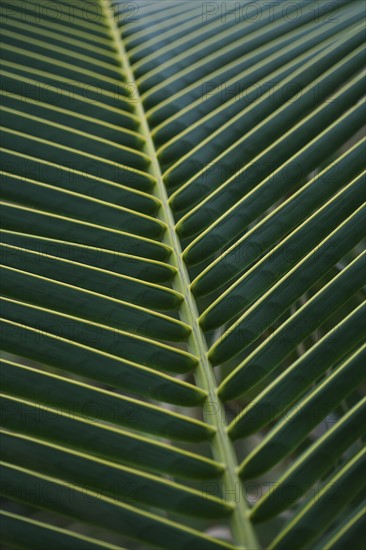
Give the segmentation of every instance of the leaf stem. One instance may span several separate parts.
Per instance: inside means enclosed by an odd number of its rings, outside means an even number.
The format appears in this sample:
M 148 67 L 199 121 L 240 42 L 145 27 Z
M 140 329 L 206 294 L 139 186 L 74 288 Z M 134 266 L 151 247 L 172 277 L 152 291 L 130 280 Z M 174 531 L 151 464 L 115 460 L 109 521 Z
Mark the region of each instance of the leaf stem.
M 151 159 L 150 172 L 156 179 L 157 183 L 154 191 L 155 196 L 160 199 L 162 205 L 160 219 L 168 225 L 164 240 L 173 250 L 171 264 L 177 268 L 178 272 L 173 285 L 184 297 L 180 312 L 182 320 L 191 326 L 192 330 L 188 343 L 191 352 L 199 358 L 199 364 L 194 374 L 197 385 L 208 393 L 205 405 L 205 420 L 216 429 L 215 434 L 211 442 L 214 458 L 226 466 L 222 481 L 222 493 L 226 500 L 234 504 L 231 524 L 234 541 L 239 548 L 257 550 L 259 546 L 255 533 L 249 518 L 249 507 L 244 493 L 242 484 L 237 473 L 237 460 L 233 446 L 227 432 L 224 406 L 217 394 L 217 385 L 213 369 L 208 358 L 206 341 L 198 321 L 199 317 L 195 300 L 190 289 L 190 278 L 182 257 L 181 245 L 175 230 L 175 221 L 168 201 L 168 197 L 144 107 L 139 92 L 136 86 L 135 94 L 136 100 L 136 113 L 140 121 L 140 130 L 146 141 L 145 146 L 145 151 Z M 110 0 L 101 0 L 104 14 L 112 35 L 120 62 L 128 82 L 135 84 L 135 79 L 114 15 Z

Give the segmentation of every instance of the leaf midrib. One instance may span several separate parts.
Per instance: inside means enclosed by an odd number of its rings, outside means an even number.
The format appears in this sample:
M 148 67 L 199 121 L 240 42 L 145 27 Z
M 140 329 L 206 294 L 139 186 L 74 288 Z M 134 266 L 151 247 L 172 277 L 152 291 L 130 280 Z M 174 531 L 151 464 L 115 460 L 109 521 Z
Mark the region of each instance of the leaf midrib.
M 236 455 L 231 441 L 228 435 L 223 404 L 217 395 L 217 385 L 213 369 L 209 361 L 206 343 L 198 320 L 199 316 L 195 300 L 190 289 L 191 283 L 188 272 L 182 258 L 182 249 L 177 235 L 175 231 L 175 221 L 169 203 L 155 146 L 153 142 L 147 118 L 137 85 L 135 83 L 135 110 L 140 122 L 140 131 L 145 139 L 145 153 L 151 158 L 150 173 L 157 181 L 153 191 L 155 195 L 161 202 L 161 208 L 158 217 L 168 226 L 163 240 L 173 251 L 169 262 L 177 269 L 177 274 L 173 282 L 173 288 L 184 296 L 184 300 L 181 306 L 181 320 L 190 326 L 192 330 L 188 343 L 189 350 L 197 356 L 199 361 L 194 376 L 197 386 L 207 392 L 207 399 L 206 404 L 213 408 L 215 414 L 207 414 L 204 420 L 215 428 L 216 432 L 211 442 L 214 458 L 227 466 L 222 479 L 223 494 L 227 496 L 227 501 L 235 503 L 231 524 L 235 543 L 239 546 L 255 550 L 259 548 L 255 533 L 249 519 L 250 510 L 245 498 L 243 488 L 237 472 L 238 464 Z M 120 31 L 113 16 L 113 10 L 110 0 L 100 0 L 104 16 L 112 38 L 122 70 L 121 77 L 125 75 L 128 82 L 137 83 L 120 35 Z

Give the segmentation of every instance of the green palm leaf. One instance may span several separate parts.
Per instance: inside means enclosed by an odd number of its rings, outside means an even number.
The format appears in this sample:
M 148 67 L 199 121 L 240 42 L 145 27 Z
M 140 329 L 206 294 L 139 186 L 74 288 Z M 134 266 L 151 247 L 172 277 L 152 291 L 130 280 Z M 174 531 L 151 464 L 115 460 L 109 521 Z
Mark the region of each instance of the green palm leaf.
M 144 549 L 148 547 L 206 550 L 224 548 L 362 548 L 364 468 L 364 319 L 364 155 L 364 52 L 363 3 L 359 0 L 337 0 L 333 2 L 201 2 L 141 0 L 137 2 L 4 0 L 2 4 L 2 240 L 1 244 L 2 310 L 2 486 L 5 505 L 1 517 L 5 548 Z

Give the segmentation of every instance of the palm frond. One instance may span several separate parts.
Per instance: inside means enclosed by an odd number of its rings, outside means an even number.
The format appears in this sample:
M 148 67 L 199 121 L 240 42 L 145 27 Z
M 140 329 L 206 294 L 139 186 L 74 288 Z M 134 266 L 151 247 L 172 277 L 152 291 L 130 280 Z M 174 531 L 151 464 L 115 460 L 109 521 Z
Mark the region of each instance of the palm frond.
M 365 232 L 364 109 L 364 6 L 360 0 L 229 3 L 143 0 L 125 3 L 102 0 L 68 2 L 3 1 L 2 130 L 2 350 L 2 484 L 5 503 L 1 518 L 5 545 L 18 548 L 142 549 L 148 547 L 206 550 L 225 548 L 335 548 L 358 544 L 362 527 L 363 451 L 365 400 L 362 393 L 365 325 L 364 290 L 365 255 L 361 245 Z M 258 491 L 254 504 L 247 494 L 250 486 Z

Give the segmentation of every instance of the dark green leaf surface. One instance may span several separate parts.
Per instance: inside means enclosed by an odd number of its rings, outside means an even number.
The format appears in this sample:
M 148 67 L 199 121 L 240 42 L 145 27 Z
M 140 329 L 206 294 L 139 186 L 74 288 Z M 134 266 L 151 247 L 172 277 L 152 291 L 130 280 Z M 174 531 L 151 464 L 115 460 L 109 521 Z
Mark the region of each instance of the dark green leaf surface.
M 179 550 L 358 548 L 362 526 L 360 493 L 364 480 L 361 446 L 364 435 L 364 289 L 365 179 L 364 101 L 364 6 L 362 0 L 250 2 L 190 2 L 183 0 L 97 0 L 73 1 L 4 0 L 1 4 L 2 35 L 1 102 L 2 146 L 1 341 L 3 494 L 2 531 L 5 548 L 72 550 L 172 548 Z M 250 487 L 255 487 L 259 496 L 253 504 Z M 319 498 L 310 498 L 315 486 Z

